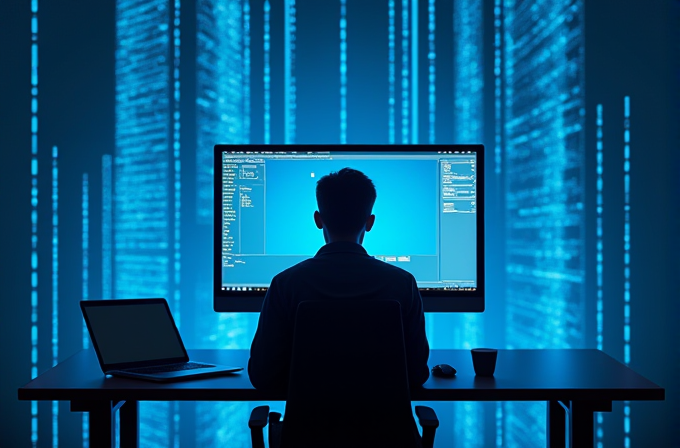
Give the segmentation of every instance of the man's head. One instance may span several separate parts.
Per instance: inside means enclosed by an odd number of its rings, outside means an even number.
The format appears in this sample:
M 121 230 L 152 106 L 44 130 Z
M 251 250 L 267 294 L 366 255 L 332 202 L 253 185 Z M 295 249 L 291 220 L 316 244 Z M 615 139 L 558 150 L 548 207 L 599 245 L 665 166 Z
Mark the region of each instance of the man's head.
M 371 212 L 377 196 L 374 184 L 366 175 L 359 171 L 349 168 L 344 168 L 337 172 L 333 172 L 321 178 L 317 183 L 316 194 L 318 210 L 314 215 L 315 222 L 318 228 L 324 230 L 324 236 L 327 242 L 344 240 L 362 243 L 364 233 L 372 228 L 375 217 Z

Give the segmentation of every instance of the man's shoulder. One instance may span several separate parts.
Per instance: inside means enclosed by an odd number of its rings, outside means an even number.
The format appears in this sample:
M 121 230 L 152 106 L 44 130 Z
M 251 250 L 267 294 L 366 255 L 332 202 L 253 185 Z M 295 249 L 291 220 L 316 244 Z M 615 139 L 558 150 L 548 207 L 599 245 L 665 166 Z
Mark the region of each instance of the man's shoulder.
M 415 281 L 414 276 L 409 272 L 402 268 L 372 257 L 370 257 L 370 267 L 380 272 L 384 275 L 405 280 L 411 281 Z
M 368 255 L 352 260 L 363 270 L 371 272 L 382 277 L 388 277 L 396 281 L 416 282 L 414 276 L 409 272 L 402 268 L 380 260 Z M 329 266 L 313 257 L 302 261 L 282 271 L 273 278 L 279 281 L 283 281 L 302 276 L 312 275 L 320 269 L 325 270 Z

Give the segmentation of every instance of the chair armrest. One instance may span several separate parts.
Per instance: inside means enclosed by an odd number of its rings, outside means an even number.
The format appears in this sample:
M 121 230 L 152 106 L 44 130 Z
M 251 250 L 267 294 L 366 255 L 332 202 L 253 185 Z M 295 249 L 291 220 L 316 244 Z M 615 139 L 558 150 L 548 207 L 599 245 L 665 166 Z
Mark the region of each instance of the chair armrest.
M 439 421 L 437 416 L 435 412 L 432 408 L 424 406 L 415 406 L 415 412 L 418 418 L 418 421 L 421 427 L 431 427 L 436 429 L 439 425 Z
M 260 428 L 264 428 L 268 422 L 269 406 L 258 406 L 252 410 L 248 423 L 249 428 L 253 429 Z
M 422 438 L 421 442 L 423 448 L 432 448 L 434 445 L 434 441 L 436 430 L 439 425 L 439 421 L 435 412 L 432 408 L 424 406 L 415 406 L 415 412 L 418 418 L 418 422 L 422 429 Z
M 264 439 L 264 433 L 263 429 L 267 424 L 268 420 L 269 406 L 258 406 L 252 410 L 248 423 L 248 425 L 251 431 L 251 442 L 253 448 L 265 448 Z

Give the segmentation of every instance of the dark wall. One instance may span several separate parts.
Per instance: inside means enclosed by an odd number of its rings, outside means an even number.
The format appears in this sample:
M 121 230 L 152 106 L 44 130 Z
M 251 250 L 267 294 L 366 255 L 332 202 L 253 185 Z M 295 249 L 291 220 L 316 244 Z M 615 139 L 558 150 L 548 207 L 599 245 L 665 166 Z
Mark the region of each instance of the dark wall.
M 677 5 L 661 1 L 643 2 L 629 1 L 586 2 L 586 93 L 589 122 L 594 123 L 596 104 L 603 104 L 604 181 L 604 293 L 605 297 L 604 350 L 619 361 L 624 362 L 624 189 L 623 180 L 624 158 L 624 96 L 631 97 L 630 138 L 631 243 L 630 252 L 631 297 L 631 368 L 667 389 L 665 402 L 633 403 L 631 407 L 631 438 L 634 446 L 646 439 L 644 446 L 667 446 L 680 443 L 676 420 L 680 412 L 680 390 L 675 379 L 680 371 L 680 359 L 676 343 L 680 335 L 677 323 L 680 307 L 680 289 L 677 279 L 680 269 L 678 250 L 678 221 L 680 157 L 677 127 L 678 119 L 678 34 Z M 617 403 L 612 414 L 605 416 L 606 441 L 613 446 L 623 446 L 623 404 Z M 589 130 L 588 171 L 595 171 L 595 130 L 593 125 Z M 595 191 L 593 175 L 590 191 Z M 592 306 L 588 314 L 596 312 Z M 588 201 L 594 205 L 594 197 Z
M 100 235 L 101 155 L 113 153 L 114 131 L 114 88 L 115 0 L 89 2 L 78 0 L 39 3 L 38 168 L 39 177 L 38 266 L 39 301 L 38 370 L 42 372 L 52 366 L 51 338 L 52 292 L 51 158 L 53 146 L 57 146 L 59 154 L 59 360 L 63 360 L 81 348 L 82 340 L 80 329 L 82 320 L 77 306 L 82 290 L 82 215 L 81 208 L 82 174 L 89 173 L 91 213 L 90 258 L 91 285 L 99 285 L 101 239 Z M 0 426 L 0 446 L 30 446 L 31 434 L 30 403 L 17 401 L 17 388 L 31 379 L 31 301 L 30 297 L 31 199 L 31 2 L 8 0 L 0 3 L 0 119 L 0 206 L 4 209 L 0 235 L 0 277 L 3 281 L 0 303 L 0 351 L 5 357 L 0 390 L 0 412 L 4 417 Z M 60 405 L 60 442 L 62 446 L 77 446 L 80 442 L 80 415 L 69 413 L 67 402 Z M 51 424 L 41 417 L 38 434 L 42 444 L 51 441 Z M 40 403 L 39 413 L 47 416 L 51 411 L 51 403 Z

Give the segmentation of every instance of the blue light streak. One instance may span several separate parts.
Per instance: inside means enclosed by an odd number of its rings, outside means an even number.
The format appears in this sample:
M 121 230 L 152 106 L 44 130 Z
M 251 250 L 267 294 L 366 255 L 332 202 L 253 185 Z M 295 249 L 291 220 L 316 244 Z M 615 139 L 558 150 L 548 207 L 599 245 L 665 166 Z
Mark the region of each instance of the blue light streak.
M 58 226 L 59 222 L 58 217 L 59 183 L 58 170 L 58 150 L 55 145 L 52 150 L 52 257 L 52 358 L 52 367 L 58 365 L 59 341 L 59 296 L 58 292 L 59 286 L 59 237 Z M 59 446 L 59 410 L 58 401 L 52 401 L 52 446 L 56 448 Z
M 502 0 L 494 0 L 494 104 L 495 122 L 494 145 L 494 170 L 495 174 L 500 175 L 502 168 L 502 73 Z
M 596 345 L 598 350 L 603 350 L 603 108 L 601 104 L 598 104 L 596 110 L 596 295 L 596 328 L 597 326 Z M 602 413 L 597 413 L 596 421 L 595 434 L 598 448 L 603 448 L 603 417 Z
M 245 143 L 251 143 L 251 106 L 250 87 L 251 65 L 251 45 L 250 22 L 251 18 L 250 13 L 250 4 L 249 0 L 243 0 L 243 88 L 244 95 L 243 102 L 243 139 Z
M 113 196 L 112 173 L 112 155 L 103 155 L 102 158 L 102 299 L 113 299 L 113 250 Z
M 596 312 L 596 319 L 597 331 L 596 342 L 598 350 L 603 350 L 603 108 L 601 104 L 597 104 L 596 129 L 596 232 L 596 283 L 597 287 Z
M 177 0 L 116 0 L 116 15 L 115 77 L 116 81 L 114 178 L 115 192 L 113 196 L 113 297 L 167 297 L 171 307 L 175 308 L 175 275 L 179 268 L 174 257 L 176 238 L 174 225 L 181 217 L 175 215 L 176 191 L 182 187 L 176 184 L 176 175 L 182 167 L 175 165 L 180 129 L 176 106 L 180 99 L 179 71 L 180 41 Z M 152 448 L 164 448 L 178 441 L 178 435 L 173 405 L 167 403 L 145 402 L 140 405 L 140 444 Z
M 340 144 L 347 144 L 347 17 L 346 0 L 340 0 Z
M 479 143 L 483 141 L 483 107 L 484 97 L 483 50 L 482 0 L 461 0 L 454 3 L 454 19 L 455 51 L 454 66 L 456 70 L 454 75 L 455 97 L 455 138 L 458 143 Z
M 264 7 L 264 144 L 271 144 L 271 78 L 270 55 L 270 49 L 271 45 L 270 40 L 270 14 L 271 8 L 269 0 L 265 0 Z
M 197 222 L 202 225 L 211 225 L 213 213 L 213 147 L 215 143 L 235 144 L 248 143 L 250 136 L 250 53 L 250 5 L 239 0 L 220 1 L 212 0 L 199 0 L 197 4 L 196 81 L 196 183 L 197 189 L 196 206 Z
M 584 65 L 583 0 L 567 0 L 530 2 L 503 0 L 503 70 L 505 83 L 503 91 L 505 222 L 506 258 L 506 348 L 579 348 L 585 345 L 585 209 L 584 84 L 583 69 Z M 505 406 L 505 447 L 525 447 L 530 440 L 545 438 L 545 404 L 509 402 Z
M 284 23 L 284 34 L 285 70 L 284 68 L 285 86 L 284 94 L 285 110 L 284 108 L 285 132 L 284 140 L 285 144 L 291 144 L 295 143 L 296 135 L 296 92 L 295 69 L 295 57 L 296 11 L 295 0 L 285 0 L 285 5 L 286 17 Z
M 428 121 L 429 125 L 428 132 L 428 144 L 436 144 L 435 124 L 436 110 L 436 53 L 435 42 L 436 20 L 435 0 L 428 0 Z
M 82 252 L 82 289 L 81 300 L 89 300 L 89 183 L 88 174 L 84 172 L 82 180 L 81 213 L 82 211 L 82 242 L 81 246 Z M 89 338 L 87 328 L 83 320 L 82 327 L 82 348 L 86 350 L 89 346 Z
M 401 72 L 402 102 L 402 119 L 401 124 L 402 144 L 408 144 L 409 142 L 409 75 L 409 0 L 402 0 L 402 68 Z
M 388 3 L 388 90 L 388 140 L 389 144 L 396 144 L 395 108 L 396 100 L 396 84 L 395 52 L 396 47 L 395 32 L 396 28 L 395 13 L 395 0 L 389 0 Z
M 483 141 L 483 81 L 483 56 L 482 51 L 483 27 L 482 0 L 460 0 L 454 2 L 453 17 L 454 53 L 454 77 L 453 82 L 455 99 L 454 138 L 457 143 L 478 143 Z M 454 407 L 454 433 L 465 448 L 475 448 L 484 446 L 484 409 L 480 403 L 468 402 L 455 402 Z M 459 316 L 462 340 L 456 347 L 467 349 L 483 346 L 481 316 L 473 313 L 466 313 Z
M 624 175 L 624 328 L 624 361 L 626 365 L 630 365 L 631 359 L 631 348 L 630 344 L 631 336 L 630 313 L 631 295 L 630 256 L 631 241 L 630 224 L 630 114 L 630 96 L 624 97 L 624 165 L 623 169 Z M 630 429 L 631 423 L 631 414 L 630 401 L 624 401 L 624 447 L 631 447 Z
M 38 263 L 39 259 L 38 250 L 38 0 L 31 0 L 31 336 L 31 366 L 30 375 L 32 380 L 38 376 Z M 38 401 L 31 401 L 31 441 L 33 448 L 38 447 Z
M 90 222 L 89 215 L 89 182 L 88 173 L 84 173 L 82 180 L 82 194 L 81 199 L 82 221 L 82 291 L 81 300 L 89 300 L 89 226 Z M 89 413 L 85 412 L 82 415 L 82 434 L 83 448 L 89 448 Z M 83 320 L 82 327 L 82 349 L 89 349 L 89 337 L 86 325 Z
M 504 446 L 503 431 L 503 402 L 496 402 L 496 411 L 495 418 L 496 428 L 495 447 L 499 448 Z
M 180 287 L 181 277 L 181 161 L 180 157 L 181 145 L 181 115 L 180 111 L 181 87 L 180 75 L 181 53 L 181 0 L 174 0 L 174 18 L 172 22 L 173 38 L 173 110 L 172 120 L 173 126 L 173 133 L 174 185 L 173 254 L 174 258 L 173 269 L 173 308 L 172 313 L 177 327 L 181 329 L 181 291 Z M 179 448 L 180 438 L 180 423 L 179 402 L 173 402 L 173 430 L 172 435 L 174 448 Z
M 412 35 L 411 50 L 412 53 L 411 58 L 411 83 L 412 93 L 411 97 L 412 113 L 411 119 L 412 131 L 412 144 L 418 144 L 419 124 L 419 114 L 418 110 L 419 96 L 418 92 L 419 84 L 419 75 L 418 65 L 419 61 L 418 54 L 419 47 L 418 40 L 418 0 L 411 0 L 411 24 L 411 37 Z

